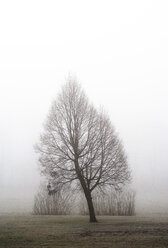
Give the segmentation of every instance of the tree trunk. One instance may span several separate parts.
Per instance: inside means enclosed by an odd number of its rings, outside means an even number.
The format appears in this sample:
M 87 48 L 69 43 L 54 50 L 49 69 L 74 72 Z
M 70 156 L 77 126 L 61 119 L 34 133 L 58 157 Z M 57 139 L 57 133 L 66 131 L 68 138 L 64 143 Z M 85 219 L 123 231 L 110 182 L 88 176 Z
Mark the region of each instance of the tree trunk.
M 95 217 L 95 212 L 92 199 L 90 192 L 89 193 L 88 192 L 86 196 L 85 194 L 87 201 L 89 211 L 90 221 L 91 222 L 97 222 L 96 215 Z
M 95 214 L 93 203 L 90 190 L 86 187 L 86 184 L 84 179 L 79 168 L 78 159 L 76 159 L 75 162 L 75 167 L 77 175 L 82 187 L 87 201 L 89 212 L 90 218 L 90 222 L 97 222 L 97 220 Z

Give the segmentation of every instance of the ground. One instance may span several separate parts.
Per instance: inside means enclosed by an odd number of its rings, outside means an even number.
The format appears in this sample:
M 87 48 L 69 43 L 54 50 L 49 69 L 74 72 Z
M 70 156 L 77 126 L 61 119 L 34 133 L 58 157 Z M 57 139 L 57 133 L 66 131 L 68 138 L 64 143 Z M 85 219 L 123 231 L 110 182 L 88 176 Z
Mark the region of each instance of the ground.
M 168 247 L 168 216 L 163 216 L 137 217 L 138 216 L 130 217 L 114 217 L 104 216 L 98 217 L 98 223 L 92 224 L 88 222 L 88 217 L 74 216 L 42 216 L 24 215 L 26 216 L 0 215 L 0 248 L 53 248 L 57 247 L 64 248 L 115 248 L 146 248 L 144 247 L 163 248 Z

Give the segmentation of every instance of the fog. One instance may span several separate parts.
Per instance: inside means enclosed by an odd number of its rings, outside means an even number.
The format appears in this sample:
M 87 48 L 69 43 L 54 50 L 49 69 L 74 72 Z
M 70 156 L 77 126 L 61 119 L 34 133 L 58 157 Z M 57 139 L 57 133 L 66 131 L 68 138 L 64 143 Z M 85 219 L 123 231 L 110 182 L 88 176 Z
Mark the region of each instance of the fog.
M 96 107 L 103 106 L 107 111 L 124 145 L 132 172 L 132 187 L 136 192 L 136 212 L 166 212 L 168 208 L 168 182 L 167 178 L 168 172 L 168 154 L 167 150 L 168 144 L 168 118 L 167 114 L 168 104 L 168 31 L 167 27 L 168 21 L 168 1 L 82 1 L 78 0 L 66 1 L 36 1 L 1 1 L 0 6 L 0 138 L 0 212 L 31 211 L 34 195 L 37 191 L 41 179 L 37 154 L 35 154 L 33 146 L 37 143 L 52 101 L 56 97 L 69 74 L 76 77 L 84 89 L 90 100 Z

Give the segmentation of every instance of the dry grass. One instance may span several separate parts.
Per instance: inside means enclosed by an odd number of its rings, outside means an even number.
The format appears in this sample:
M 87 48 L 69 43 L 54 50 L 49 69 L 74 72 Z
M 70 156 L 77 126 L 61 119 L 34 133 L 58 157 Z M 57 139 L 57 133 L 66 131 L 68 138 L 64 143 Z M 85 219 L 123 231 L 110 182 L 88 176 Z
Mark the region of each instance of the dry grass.
M 84 248 L 114 248 L 121 248 L 125 247 L 127 248 L 154 247 L 161 248 L 168 247 L 168 216 L 156 217 L 98 217 L 99 222 L 94 224 L 88 223 L 88 218 L 79 216 L 34 216 L 30 215 L 24 216 L 10 216 L 4 215 L 0 217 L 0 247 L 5 248 L 27 248 L 31 247 L 36 248 L 53 248 L 57 247 L 64 248 L 73 248 L 77 247 Z

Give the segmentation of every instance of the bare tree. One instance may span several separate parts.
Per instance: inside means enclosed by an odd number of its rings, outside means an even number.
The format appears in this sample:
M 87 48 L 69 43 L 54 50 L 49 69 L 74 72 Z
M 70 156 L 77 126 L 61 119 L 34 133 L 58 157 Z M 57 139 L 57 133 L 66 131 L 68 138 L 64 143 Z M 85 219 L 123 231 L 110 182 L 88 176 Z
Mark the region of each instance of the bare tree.
M 117 189 L 130 180 L 130 173 L 123 147 L 117 136 L 109 118 L 103 111 L 97 111 L 89 102 L 85 94 L 79 85 L 75 81 L 70 79 L 64 87 L 58 97 L 53 103 L 46 123 L 44 132 L 41 136 L 40 142 L 37 146 L 37 151 L 39 152 L 40 156 L 39 160 L 42 166 L 42 172 L 48 176 L 51 184 L 54 189 L 68 183 L 77 182 L 76 185 L 82 189 L 86 198 L 88 206 L 90 218 L 90 222 L 97 222 L 92 199 L 92 193 L 95 188 L 103 189 L 106 186 L 113 187 Z

